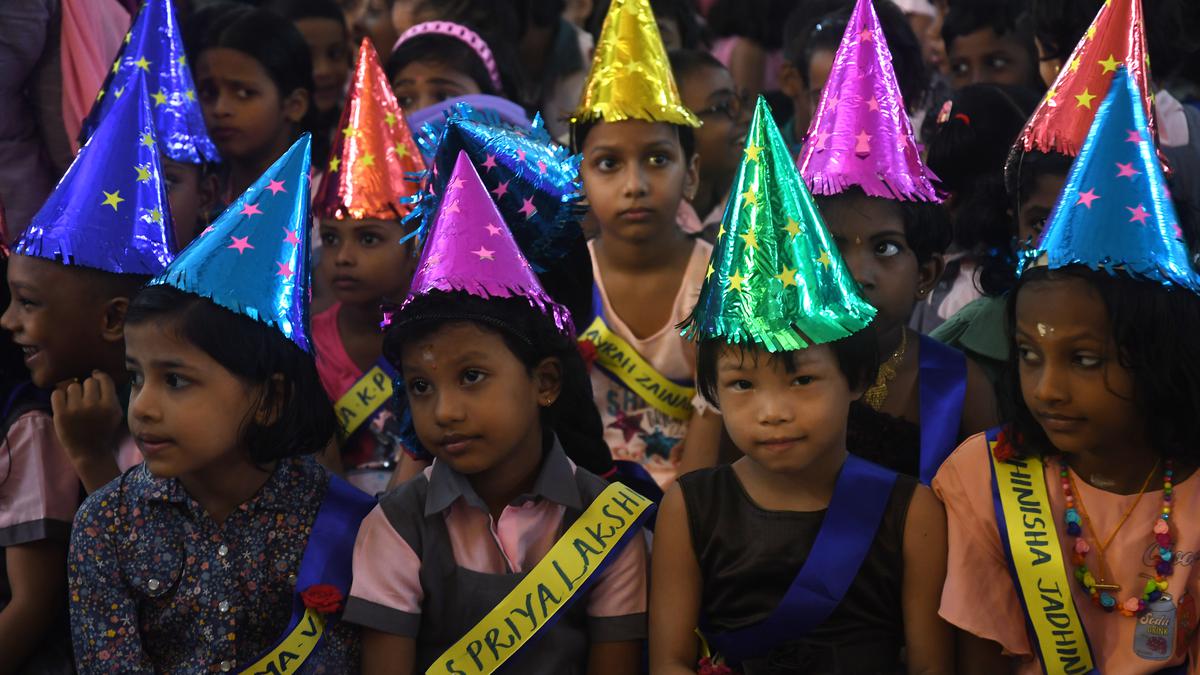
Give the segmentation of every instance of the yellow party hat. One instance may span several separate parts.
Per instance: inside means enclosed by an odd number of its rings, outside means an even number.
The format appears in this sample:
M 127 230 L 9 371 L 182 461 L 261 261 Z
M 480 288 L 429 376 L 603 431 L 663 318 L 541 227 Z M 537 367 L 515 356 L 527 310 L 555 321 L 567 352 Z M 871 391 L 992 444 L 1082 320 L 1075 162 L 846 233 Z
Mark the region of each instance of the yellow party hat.
M 633 119 L 697 127 L 701 124 L 697 117 L 682 104 L 650 4 L 648 0 L 613 0 L 607 13 L 595 51 L 591 71 L 585 86 L 579 107 L 571 118 L 571 124 L 601 119 L 610 122 Z

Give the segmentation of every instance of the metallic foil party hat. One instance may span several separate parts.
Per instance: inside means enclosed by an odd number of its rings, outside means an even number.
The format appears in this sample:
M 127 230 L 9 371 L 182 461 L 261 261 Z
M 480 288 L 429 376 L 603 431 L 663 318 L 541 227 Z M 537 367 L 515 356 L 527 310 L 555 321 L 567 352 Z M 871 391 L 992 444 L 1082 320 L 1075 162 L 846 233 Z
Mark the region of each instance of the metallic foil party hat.
M 1200 278 L 1194 270 L 1174 206 L 1168 195 L 1137 82 L 1123 66 L 1118 66 L 1107 96 L 1099 106 L 1094 123 L 1073 166 L 1036 249 L 1023 253 L 1023 269 L 1045 265 L 1053 269 L 1076 264 L 1111 272 L 1120 271 L 1168 285 L 1178 285 L 1200 293 Z
M 941 201 L 932 183 L 937 178 L 921 159 L 892 65 L 892 58 L 871 0 L 858 0 L 836 53 L 831 72 L 798 160 L 801 174 L 813 194 L 834 195 L 856 186 L 871 196 L 904 201 Z
M 152 276 L 161 272 L 174 257 L 175 244 L 157 142 L 144 79 L 140 73 L 128 81 L 126 94 L 116 102 L 89 140 L 83 146 L 62 179 L 11 250 L 15 254 L 44 258 L 68 265 L 88 267 L 112 273 Z
M 484 298 L 524 297 L 532 305 L 552 318 L 564 335 L 575 336 L 569 311 L 552 300 L 542 287 L 528 262 L 521 252 L 467 154 L 460 151 L 421 255 L 408 300 L 435 290 L 448 292 L 461 291 Z M 398 316 L 403 316 L 403 305 Z
M 613 0 L 606 15 L 594 53 L 590 74 L 585 84 L 579 107 L 572 116 L 571 123 L 601 120 L 611 122 L 629 119 L 668 123 L 699 128 L 701 123 L 693 113 L 682 104 L 649 0 Z
M 695 310 L 683 327 L 683 336 L 698 340 L 716 338 L 731 343 L 752 342 L 771 352 L 796 350 L 841 339 L 866 327 L 877 312 L 861 295 L 796 168 L 765 100 L 760 96 L 747 136 L 743 160 L 736 176 L 707 273 Z
M 318 218 L 391 220 L 404 217 L 410 208 L 406 201 L 418 190 L 417 175 L 424 170 L 424 163 L 370 40 L 364 37 L 360 47 L 355 73 L 324 177 L 314 202 L 314 210 Z
M 138 14 L 88 116 L 83 123 L 80 138 L 81 143 L 86 142 L 122 97 L 128 94 L 131 81 L 138 75 L 146 79 L 147 92 L 152 102 L 152 113 L 159 149 L 171 160 L 195 164 L 221 161 L 216 148 L 208 134 L 198 100 L 171 0 L 146 0 Z
M 275 327 L 306 352 L 311 352 L 308 317 L 311 280 L 309 259 L 311 222 L 309 206 L 311 136 L 306 133 L 236 200 L 196 239 L 176 259 L 151 285 L 167 285 L 209 299 L 220 306 Z

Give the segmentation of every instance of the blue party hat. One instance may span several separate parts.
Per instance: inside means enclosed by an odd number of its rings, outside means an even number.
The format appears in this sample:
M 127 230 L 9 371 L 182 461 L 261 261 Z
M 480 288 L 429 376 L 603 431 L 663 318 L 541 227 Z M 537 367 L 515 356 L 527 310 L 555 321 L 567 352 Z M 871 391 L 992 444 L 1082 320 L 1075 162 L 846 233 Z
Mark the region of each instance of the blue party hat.
M 1109 92 L 1100 107 L 1037 247 L 1023 253 L 1022 270 L 1047 264 L 1052 270 L 1077 263 L 1112 272 L 1121 271 L 1167 285 L 1178 285 L 1200 293 L 1200 277 L 1192 267 L 1177 215 L 1168 193 L 1136 81 L 1120 65 Z
M 484 182 L 504 221 L 509 227 L 521 250 L 536 271 L 542 272 L 565 255 L 583 235 L 579 222 L 585 213 L 579 170 L 581 155 L 573 155 L 550 137 L 540 116 L 536 117 L 530 127 L 519 126 L 503 120 L 493 112 L 477 110 L 461 102 L 449 110 L 444 124 L 426 123 L 416 140 L 424 152 L 430 152 L 432 157 L 422 181 L 424 188 L 406 222 L 417 222 L 422 237 L 429 226 L 456 165 L 460 151 L 465 152 Z
M 309 260 L 311 135 L 306 133 L 212 223 L 151 285 L 168 285 L 209 299 L 221 306 L 275 327 L 307 353 L 311 351 L 308 324 L 308 302 L 311 284 Z
M 195 164 L 220 161 L 217 151 L 207 132 L 184 51 L 178 23 L 170 0 L 146 0 L 137 16 L 88 116 L 83 123 L 80 138 L 82 143 L 93 134 L 101 122 L 128 91 L 131 81 L 139 73 L 145 78 L 149 95 L 153 102 L 153 117 L 160 150 L 172 160 Z
M 93 268 L 112 273 L 152 276 L 160 273 L 172 260 L 175 247 L 167 198 L 144 81 L 138 76 L 130 81 L 128 90 L 77 156 L 53 192 L 13 247 L 13 254 L 44 258 L 64 264 Z

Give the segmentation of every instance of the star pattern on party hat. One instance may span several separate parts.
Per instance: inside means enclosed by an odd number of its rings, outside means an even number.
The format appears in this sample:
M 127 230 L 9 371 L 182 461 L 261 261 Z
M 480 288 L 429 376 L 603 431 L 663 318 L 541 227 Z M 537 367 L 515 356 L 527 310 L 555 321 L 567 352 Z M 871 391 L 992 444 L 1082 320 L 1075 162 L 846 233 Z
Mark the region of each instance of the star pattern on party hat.
M 1101 8 L 1019 136 L 1016 146 L 1017 150 L 1077 155 L 1096 115 L 1100 103 L 1107 96 L 1119 65 L 1123 65 L 1137 83 L 1152 139 L 1157 137 L 1153 101 L 1149 81 L 1149 61 L 1145 43 L 1144 22 L 1141 0 L 1107 0 Z
M 518 247 L 465 151 L 460 151 L 441 203 L 424 245 L 408 298 L 400 310 L 401 318 L 405 307 L 415 297 L 435 291 L 451 292 L 460 291 L 485 298 L 523 297 L 533 306 L 552 318 L 562 333 L 574 337 L 574 329 L 569 311 L 551 299 L 538 281 L 530 265 Z
M 171 0 L 145 0 L 82 127 L 80 140 L 85 142 L 126 92 L 133 77 L 145 77 L 159 148 L 171 160 L 194 164 L 221 161 L 216 148 L 208 134 L 197 98 L 193 79 L 186 58 L 179 27 Z
M 906 201 L 941 201 L 933 183 L 937 178 L 921 159 L 892 65 L 890 52 L 871 0 L 858 0 L 836 53 L 831 71 L 798 161 L 801 174 L 813 194 L 833 195 L 857 186 L 870 196 Z
M 540 116 L 536 116 L 531 127 L 525 128 L 504 121 L 496 114 L 477 110 L 463 102 L 448 110 L 444 123 L 424 125 L 416 142 L 431 159 L 429 169 L 422 178 L 423 188 L 407 221 L 418 223 L 417 232 L 423 237 L 437 209 L 460 151 L 466 152 L 503 217 L 523 253 L 538 272 L 547 269 L 583 238 L 580 222 L 585 212 L 579 169 L 581 155 L 574 155 L 550 137 Z
M 311 224 L 309 204 L 311 136 L 306 133 L 236 200 L 153 281 L 150 285 L 168 285 L 208 299 L 220 306 L 276 328 L 305 352 L 311 352 L 308 302 L 310 291 L 309 244 Z
M 1044 265 L 1054 269 L 1077 263 L 1112 272 L 1121 271 L 1168 285 L 1178 285 L 1200 293 L 1200 279 L 1190 263 L 1190 258 L 1155 150 L 1137 82 L 1123 66 L 1118 66 L 1107 96 L 1098 108 L 1096 118 L 1070 173 L 1037 247 L 1023 253 L 1023 269 Z
M 699 127 L 700 120 L 682 103 L 649 0 L 613 0 L 606 15 L 594 53 L 591 69 L 584 87 L 579 107 L 572 116 L 571 123 L 602 119 L 609 122 L 632 119 Z
M 771 352 L 795 350 L 844 338 L 869 324 L 876 312 L 861 295 L 797 170 L 765 100 L 760 97 L 747 134 L 745 151 L 733 185 L 707 275 L 693 313 L 683 325 L 683 336 L 699 340 L 715 338 L 731 343 L 752 342 Z
M 325 175 L 314 201 L 314 211 L 319 218 L 389 220 L 403 218 L 411 210 L 408 201 L 418 190 L 416 176 L 426 168 L 370 39 L 364 38 L 360 46 L 353 81 L 344 107 Z
M 113 108 L 77 156 L 55 189 L 12 249 L 16 254 L 45 258 L 68 265 L 84 266 L 112 273 L 152 276 L 160 273 L 173 258 L 174 248 L 173 230 L 144 80 L 140 75 L 130 81 L 128 93 Z

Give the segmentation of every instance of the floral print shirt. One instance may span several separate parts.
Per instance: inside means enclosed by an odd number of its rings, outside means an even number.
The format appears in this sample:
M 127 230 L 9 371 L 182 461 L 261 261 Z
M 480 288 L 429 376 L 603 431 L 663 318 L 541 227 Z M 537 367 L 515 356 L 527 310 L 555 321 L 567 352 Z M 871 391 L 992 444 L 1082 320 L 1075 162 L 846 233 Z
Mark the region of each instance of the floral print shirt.
M 241 672 L 274 646 L 289 624 L 293 606 L 296 576 L 316 516 L 327 489 L 330 477 L 310 456 L 281 460 L 262 489 L 219 524 L 173 479 L 157 479 L 141 464 L 89 496 L 76 516 L 68 560 L 72 635 L 80 673 L 192 673 Z M 354 626 L 341 622 L 331 623 L 320 645 L 298 672 L 352 674 L 359 671 L 358 631 Z

